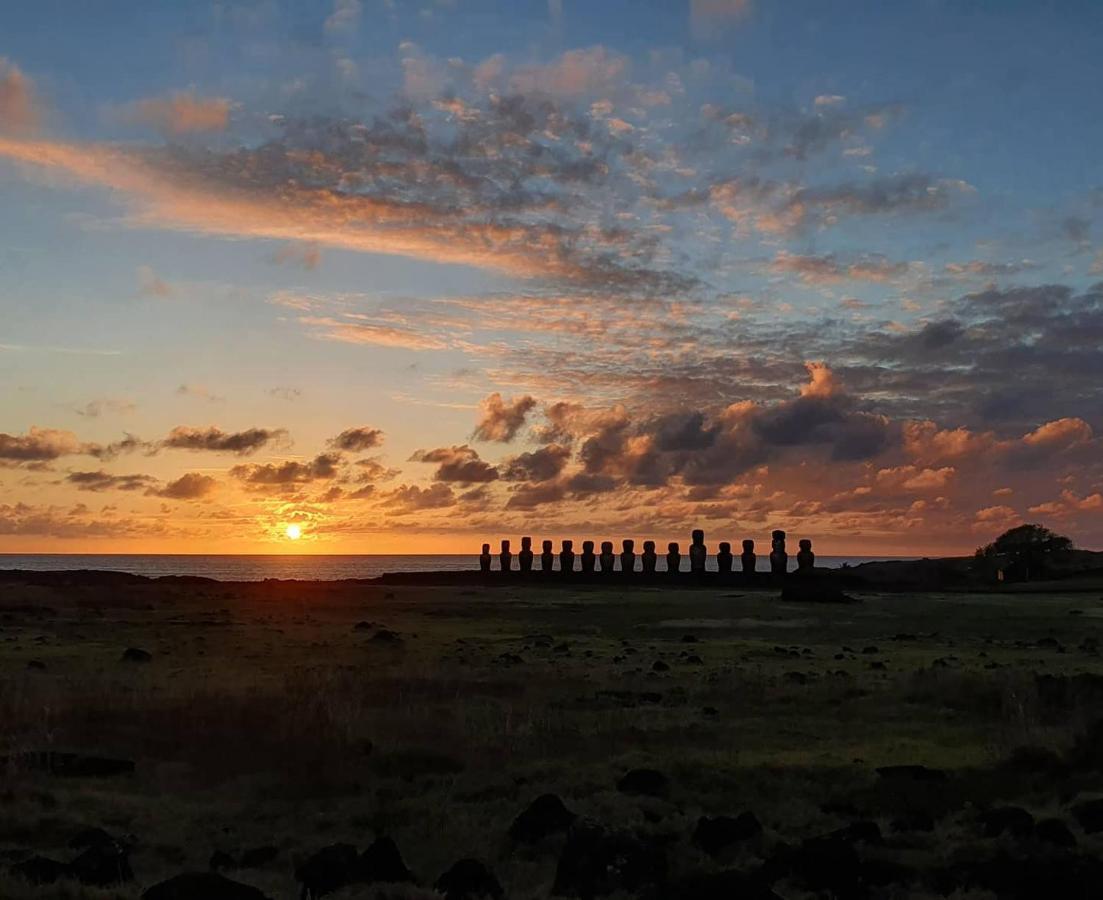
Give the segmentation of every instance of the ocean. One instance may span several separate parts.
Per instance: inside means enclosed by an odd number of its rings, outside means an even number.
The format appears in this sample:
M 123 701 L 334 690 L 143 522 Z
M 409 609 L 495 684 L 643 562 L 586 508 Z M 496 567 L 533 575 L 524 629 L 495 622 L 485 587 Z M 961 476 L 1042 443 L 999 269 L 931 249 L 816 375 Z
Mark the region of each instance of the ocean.
M 176 575 L 202 576 L 227 581 L 261 581 L 266 579 L 327 580 L 372 578 L 388 572 L 457 571 L 478 569 L 478 557 L 473 555 L 103 555 L 49 554 L 0 554 L 0 570 L 19 569 L 39 571 L 87 569 L 105 571 L 118 571 L 152 577 Z M 817 556 L 816 565 L 833 568 L 898 557 Z M 765 554 L 760 554 L 758 563 L 760 570 L 769 567 Z M 665 572 L 665 557 L 660 553 L 657 569 Z M 709 555 L 708 569 L 716 571 L 715 556 Z M 794 552 L 789 559 L 790 569 L 796 568 Z M 683 553 L 682 567 L 688 569 L 688 560 Z

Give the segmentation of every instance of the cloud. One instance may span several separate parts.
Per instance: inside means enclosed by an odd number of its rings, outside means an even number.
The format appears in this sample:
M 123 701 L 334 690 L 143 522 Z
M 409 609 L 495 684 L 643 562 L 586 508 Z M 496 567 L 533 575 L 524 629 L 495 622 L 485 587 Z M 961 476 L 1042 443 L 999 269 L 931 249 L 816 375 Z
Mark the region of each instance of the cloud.
M 156 479 L 151 476 L 141 474 L 121 475 L 113 475 L 101 470 L 96 471 L 78 471 L 70 473 L 65 480 L 75 486 L 77 490 L 97 492 L 108 490 L 134 491 L 148 489 L 152 485 L 156 483 Z
M 499 476 L 497 469 L 480 458 L 476 450 L 466 445 L 436 448 L 432 450 L 418 450 L 410 457 L 410 461 L 439 464 L 433 477 L 436 482 L 456 482 L 465 484 L 490 482 L 496 480 Z
M 409 515 L 420 511 L 447 508 L 456 505 L 456 498 L 451 488 L 447 484 L 437 483 L 425 488 L 414 485 L 402 485 L 382 497 L 381 506 L 396 516 Z
M 273 260 L 276 264 L 294 263 L 309 271 L 315 270 L 321 262 L 321 251 L 317 243 L 311 242 L 304 243 L 293 243 L 285 245 L 274 255 Z
M 217 491 L 218 483 L 214 477 L 194 472 L 189 472 L 169 482 L 162 488 L 155 491 L 156 495 L 167 499 L 182 500 L 191 500 L 202 499 Z
M 41 117 L 33 83 L 20 69 L 16 64 L 5 57 L 0 56 L 0 134 L 5 133 L 20 135 L 32 133 L 39 128 Z
M 326 32 L 332 35 L 353 32 L 359 27 L 362 11 L 362 5 L 361 0 L 334 0 L 333 11 L 325 20 L 324 27 Z
M 124 415 L 130 414 L 136 411 L 137 406 L 133 401 L 113 398 L 99 398 L 89 401 L 81 406 L 74 407 L 74 412 L 86 418 L 97 418 L 110 413 Z
M 338 450 L 353 452 L 362 452 L 379 446 L 383 441 L 383 432 L 379 429 L 366 426 L 360 426 L 347 429 L 329 441 L 329 445 Z
M 524 425 L 528 414 L 536 405 L 535 399 L 528 395 L 506 401 L 502 397 L 500 393 L 496 392 L 489 395 L 482 401 L 480 418 L 472 434 L 476 440 L 506 443 L 512 441 L 518 432 Z
M 371 345 L 412 350 L 433 350 L 446 348 L 448 343 L 440 338 L 401 327 L 356 321 L 344 321 L 328 317 L 314 317 L 306 316 L 299 318 L 300 322 L 316 329 L 316 335 L 321 338 L 344 343 Z
M 173 287 L 157 275 L 150 266 L 138 266 L 137 273 L 140 294 L 151 297 L 166 298 L 172 296 L 174 292 Z
M 298 388 L 287 386 L 278 386 L 269 389 L 265 392 L 269 395 L 289 402 L 299 400 L 302 396 L 302 391 Z
M 201 428 L 186 426 L 176 426 L 160 444 L 163 448 L 174 449 L 183 449 L 192 451 L 227 452 L 243 455 L 252 453 L 271 443 L 280 441 L 288 437 L 285 429 L 252 428 L 237 432 L 225 432 L 216 426 Z
M 279 463 L 236 465 L 230 469 L 230 475 L 251 486 L 263 488 L 303 484 L 318 480 L 328 480 L 337 476 L 342 457 L 338 454 L 319 454 L 309 462 L 300 462 L 292 460 Z
M 54 460 L 62 456 L 83 453 L 89 445 L 81 443 L 73 432 L 32 426 L 25 435 L 13 435 L 0 432 L 0 459 L 21 462 L 34 462 Z
M 226 397 L 214 393 L 204 385 L 188 384 L 182 384 L 177 387 L 175 393 L 180 396 L 185 396 L 198 398 L 213 403 L 225 403 Z
M 751 0 L 690 0 L 689 9 L 691 33 L 695 39 L 703 41 L 713 41 L 721 39 L 727 30 L 734 25 L 741 23 L 750 13 L 752 6 Z
M 563 445 L 552 444 L 531 452 L 525 452 L 506 460 L 502 465 L 501 477 L 507 481 L 537 482 L 551 480 L 559 475 L 571 457 L 571 449 Z
M 175 93 L 167 97 L 151 98 L 136 101 L 123 109 L 124 118 L 149 125 L 168 137 L 180 137 L 188 134 L 223 131 L 227 128 L 232 104 L 229 99 L 216 97 L 200 97 L 193 91 Z

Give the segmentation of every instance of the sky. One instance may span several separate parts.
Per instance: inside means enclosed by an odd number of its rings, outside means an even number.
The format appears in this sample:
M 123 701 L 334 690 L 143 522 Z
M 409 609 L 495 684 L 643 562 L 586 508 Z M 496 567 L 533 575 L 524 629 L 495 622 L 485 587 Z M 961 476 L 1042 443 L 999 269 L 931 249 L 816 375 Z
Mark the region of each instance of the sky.
M 964 555 L 1020 522 L 1043 522 L 1086 548 L 1103 548 L 1103 117 L 1097 116 L 1103 5 L 1095 2 L 818 2 L 814 0 L 602 0 L 373 0 L 78 3 L 45 0 L 0 11 L 0 553 L 467 553 L 501 538 L 683 540 L 699 526 L 712 546 L 785 530 L 827 555 Z

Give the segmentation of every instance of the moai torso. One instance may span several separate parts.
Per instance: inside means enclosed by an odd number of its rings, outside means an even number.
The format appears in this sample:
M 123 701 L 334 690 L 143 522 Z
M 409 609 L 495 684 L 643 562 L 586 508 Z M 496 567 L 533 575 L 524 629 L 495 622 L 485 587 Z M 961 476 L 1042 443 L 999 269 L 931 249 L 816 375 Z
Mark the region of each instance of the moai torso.
M 583 573 L 589 574 L 594 572 L 596 559 L 594 552 L 594 545 L 593 541 L 584 541 L 581 557 L 581 569 Z
M 480 570 L 485 573 L 491 572 L 492 557 L 490 551 L 490 544 L 484 543 L 482 546 L 481 554 L 479 558 Z
M 785 532 L 781 530 L 776 530 L 772 532 L 772 547 L 770 555 L 770 563 L 772 575 L 786 575 L 787 569 L 788 555 L 785 548 L 786 536 Z
M 697 529 L 692 532 L 692 543 L 689 549 L 690 565 L 690 569 L 693 574 L 699 575 L 704 573 L 707 559 L 707 549 L 704 543 L 704 534 L 703 530 Z
M 553 570 L 554 560 L 553 545 L 551 540 L 545 540 L 542 542 L 541 565 L 542 571 L 549 572 Z
M 611 541 L 604 541 L 601 546 L 601 552 L 599 560 L 600 570 L 603 573 L 613 573 L 615 564 L 614 546 Z
M 814 568 L 815 556 L 812 550 L 812 544 L 810 539 L 803 539 L 799 541 L 799 550 L 797 556 L 798 573 L 806 574 L 811 574 Z
M 728 542 L 720 542 L 717 557 L 717 565 L 719 573 L 722 575 L 731 574 L 733 563 L 733 556 L 731 552 L 731 544 Z
M 668 543 L 668 552 L 666 557 L 667 563 L 667 570 L 669 574 L 674 575 L 678 574 L 680 570 L 680 563 L 681 557 L 679 544 L 675 542 Z
M 522 537 L 521 542 L 521 549 L 518 554 L 519 569 L 523 572 L 531 572 L 532 568 L 534 555 L 532 549 L 532 541 L 531 537 Z
M 500 568 L 503 573 L 511 571 L 512 565 L 512 554 L 510 548 L 510 540 L 502 540 L 501 545 L 501 550 L 499 555 L 500 563 Z
M 635 569 L 635 561 L 636 555 L 634 551 L 634 541 L 630 539 L 625 539 L 622 544 L 623 549 L 620 556 L 621 564 L 621 572 L 626 575 L 632 574 Z
M 754 541 L 749 539 L 742 542 L 742 548 L 741 561 L 742 571 L 746 574 L 754 574 L 756 567 L 757 557 L 755 551 L 755 545 Z
M 656 550 L 654 541 L 648 540 L 643 543 L 643 550 L 641 559 L 642 571 L 646 574 L 654 574 L 656 570 L 657 558 Z
M 562 549 L 560 553 L 560 571 L 564 574 L 574 573 L 575 554 L 573 550 L 573 541 L 569 540 L 564 540 L 562 544 Z

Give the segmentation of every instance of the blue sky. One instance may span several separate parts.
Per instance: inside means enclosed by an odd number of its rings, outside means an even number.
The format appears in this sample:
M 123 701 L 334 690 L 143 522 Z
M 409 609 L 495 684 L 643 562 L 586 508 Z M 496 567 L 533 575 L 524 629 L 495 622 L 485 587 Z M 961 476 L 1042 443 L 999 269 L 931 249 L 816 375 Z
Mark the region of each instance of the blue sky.
M 1 548 L 220 546 L 232 526 L 240 549 L 277 549 L 287 521 L 305 522 L 311 549 L 391 548 L 400 531 L 428 549 L 465 547 L 482 528 L 643 529 L 637 510 L 661 509 L 652 527 L 675 537 L 703 516 L 710 528 L 802 527 L 850 553 L 859 539 L 896 551 L 939 534 L 939 549 L 960 548 L 1022 518 L 1048 517 L 1088 544 L 1103 538 L 1101 473 L 1083 462 L 1098 451 L 1103 178 L 1097 105 L 1103 10 L 1097 3 L 783 3 L 754 0 L 619 3 L 340 0 L 322 3 L 35 3 L 4 10 L 0 51 L 0 375 L 12 388 L 0 400 Z M 183 449 L 169 437 L 179 427 L 272 434 L 243 454 L 218 442 Z M 334 436 L 354 426 L 383 433 L 376 445 L 338 452 Z M 127 451 L 102 451 L 127 433 L 138 439 Z

